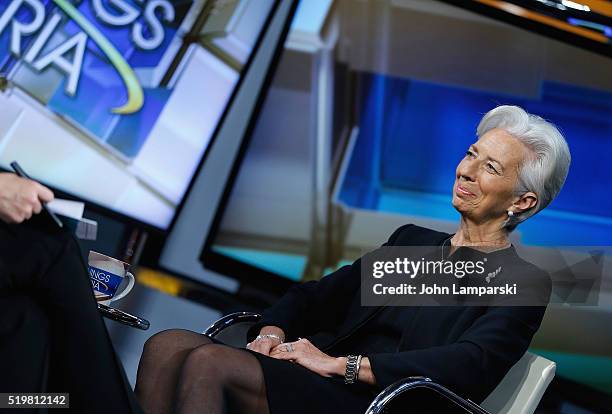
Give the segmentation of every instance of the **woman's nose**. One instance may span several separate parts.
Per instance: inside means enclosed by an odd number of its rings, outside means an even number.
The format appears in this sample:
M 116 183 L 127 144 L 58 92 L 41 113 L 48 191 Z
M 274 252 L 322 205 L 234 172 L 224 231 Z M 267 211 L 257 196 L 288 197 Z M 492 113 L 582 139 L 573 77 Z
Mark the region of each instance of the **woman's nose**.
M 474 181 L 477 173 L 477 166 L 475 162 L 465 161 L 461 163 L 460 164 L 458 170 L 459 176 L 464 178 L 465 180 L 470 181 Z

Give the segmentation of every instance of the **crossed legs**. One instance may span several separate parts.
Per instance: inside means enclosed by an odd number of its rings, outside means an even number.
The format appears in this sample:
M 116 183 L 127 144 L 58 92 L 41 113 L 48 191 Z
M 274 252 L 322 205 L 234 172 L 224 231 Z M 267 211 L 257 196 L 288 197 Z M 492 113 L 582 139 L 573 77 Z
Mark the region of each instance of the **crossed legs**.
M 264 377 L 261 367 L 256 358 L 247 351 L 213 343 L 206 336 L 185 330 L 168 330 L 155 335 L 147 341 L 140 362 L 137 376 L 136 393 L 146 413 L 151 414 L 176 412 L 177 413 L 194 413 L 219 414 L 224 413 L 269 414 Z

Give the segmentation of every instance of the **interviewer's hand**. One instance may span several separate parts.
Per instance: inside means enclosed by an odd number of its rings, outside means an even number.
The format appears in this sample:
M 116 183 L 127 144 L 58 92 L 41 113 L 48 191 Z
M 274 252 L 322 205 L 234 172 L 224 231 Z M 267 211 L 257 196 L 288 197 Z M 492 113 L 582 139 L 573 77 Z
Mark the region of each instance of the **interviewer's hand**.
M 278 359 L 288 360 L 296 363 L 324 377 L 331 377 L 335 375 L 344 375 L 345 363 L 343 363 L 341 358 L 331 357 L 320 350 L 307 339 L 303 338 L 295 342 L 283 343 L 273 348 L 270 353 L 271 357 Z
M 42 203 L 52 201 L 54 198 L 52 191 L 46 187 L 32 180 L 21 178 L 11 173 L 0 173 L 0 219 L 7 223 L 20 223 L 32 217 L 33 214 L 38 214 L 42 209 Z

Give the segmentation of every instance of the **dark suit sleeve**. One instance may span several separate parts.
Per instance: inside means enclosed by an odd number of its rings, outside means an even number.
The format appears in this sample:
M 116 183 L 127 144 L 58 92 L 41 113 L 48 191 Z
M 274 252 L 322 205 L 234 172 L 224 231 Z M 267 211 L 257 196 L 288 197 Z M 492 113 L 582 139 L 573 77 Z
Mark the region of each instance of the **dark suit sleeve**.
M 359 258 L 353 264 L 345 266 L 317 281 L 312 281 L 293 286 L 275 305 L 265 310 L 261 321 L 249 329 L 247 336 L 247 341 L 252 341 L 263 326 L 271 325 L 281 328 L 285 333 L 287 340 L 295 339 L 299 336 L 307 336 L 317 332 L 332 329 L 340 324 L 348 312 L 349 306 L 360 286 L 361 262 Z M 383 246 L 392 245 L 399 234 L 412 224 L 408 224 L 397 229 Z
M 384 388 L 396 381 L 409 376 L 425 376 L 447 387 L 454 392 L 465 398 L 480 402 L 494 389 L 508 371 L 525 353 L 533 336 L 539 327 L 545 311 L 545 307 L 491 307 L 463 334 L 457 342 L 447 345 L 396 353 L 373 354 L 368 356 L 378 388 Z

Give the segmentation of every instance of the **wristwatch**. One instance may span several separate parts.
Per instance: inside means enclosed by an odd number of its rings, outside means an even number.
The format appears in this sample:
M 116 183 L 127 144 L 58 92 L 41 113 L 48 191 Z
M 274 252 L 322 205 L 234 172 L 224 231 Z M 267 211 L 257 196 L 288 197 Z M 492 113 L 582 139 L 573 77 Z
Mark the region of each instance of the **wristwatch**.
M 361 361 L 362 357 L 361 355 L 348 355 L 347 357 L 346 368 L 345 372 L 344 379 L 345 384 L 353 384 L 357 380 Z

